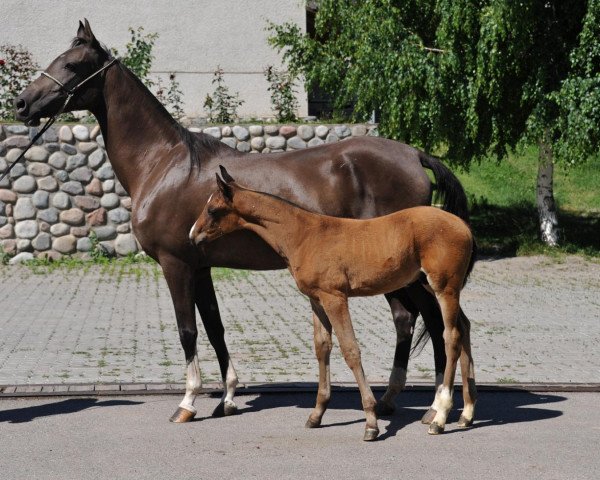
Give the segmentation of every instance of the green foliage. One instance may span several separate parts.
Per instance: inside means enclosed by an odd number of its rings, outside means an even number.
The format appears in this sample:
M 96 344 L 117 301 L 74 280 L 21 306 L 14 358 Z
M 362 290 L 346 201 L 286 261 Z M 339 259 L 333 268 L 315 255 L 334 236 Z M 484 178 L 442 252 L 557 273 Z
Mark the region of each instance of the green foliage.
M 169 75 L 169 81 L 168 86 L 164 86 L 160 77 L 157 83 L 157 88 L 156 97 L 167 109 L 174 118 L 179 119 L 184 116 L 183 103 L 182 98 L 183 94 L 179 83 L 176 79 L 176 74 L 172 71 Z
M 136 30 L 130 27 L 128 30 L 131 36 L 131 40 L 126 45 L 126 53 L 121 58 L 122 63 L 130 69 L 146 86 L 150 88 L 155 85 L 149 76 L 154 56 L 152 52 L 155 42 L 158 37 L 158 33 L 152 33 L 144 34 L 144 28 L 140 26 Z M 118 51 L 113 48 L 113 55 L 119 56 Z
M 11 257 L 11 255 L 4 251 L 4 249 L 0 244 L 0 265 L 7 265 Z
M 224 72 L 219 66 L 214 73 L 212 83 L 215 87 L 213 94 L 207 94 L 203 105 L 208 115 L 209 121 L 215 123 L 233 123 L 237 117 L 237 109 L 245 102 L 239 99 L 239 93 L 231 94 L 229 88 L 225 85 Z
M 6 44 L 0 45 L 0 119 L 12 120 L 14 117 L 14 99 L 27 87 L 36 71 L 40 67 L 33 61 L 32 54 L 21 45 L 17 46 Z
M 600 238 L 597 233 L 600 228 L 600 191 L 596 188 L 600 181 L 600 157 L 596 157 L 584 164 L 556 169 L 556 199 L 559 207 L 562 243 L 560 248 L 549 248 L 538 239 L 538 227 L 535 218 L 536 209 L 535 194 L 530 184 L 537 171 L 537 147 L 528 147 L 517 155 L 510 154 L 505 161 L 497 162 L 492 158 L 484 159 L 476 168 L 472 168 L 467 172 L 457 172 L 457 176 L 469 194 L 472 225 L 481 250 L 485 254 L 502 254 L 515 255 L 573 253 L 600 258 Z
M 311 37 L 294 24 L 270 25 L 272 46 L 281 51 L 292 73 L 304 76 L 309 86 L 318 85 L 332 95 L 338 107 L 354 101 L 356 121 L 366 120 L 375 109 L 380 112 L 380 130 L 383 135 L 433 150 L 443 151 L 449 159 L 467 165 L 490 154 L 501 160 L 519 144 L 537 142 L 545 131 L 551 135 L 558 158 L 570 162 L 588 157 L 600 147 L 600 95 L 598 74 L 600 53 L 599 0 L 550 0 L 546 1 L 476 0 L 321 0 L 315 19 L 315 38 Z
M 108 252 L 100 243 L 96 233 L 93 231 L 91 231 L 88 236 L 90 240 L 91 244 L 91 248 L 89 253 L 90 257 L 93 261 L 102 261 L 109 258 Z
M 268 66 L 265 70 L 265 75 L 269 85 L 268 90 L 271 94 L 271 100 L 272 108 L 276 114 L 277 121 L 282 122 L 292 122 L 297 121 L 296 113 L 298 106 L 298 102 L 295 95 L 294 84 L 294 77 L 291 73 L 276 70 L 273 66 Z

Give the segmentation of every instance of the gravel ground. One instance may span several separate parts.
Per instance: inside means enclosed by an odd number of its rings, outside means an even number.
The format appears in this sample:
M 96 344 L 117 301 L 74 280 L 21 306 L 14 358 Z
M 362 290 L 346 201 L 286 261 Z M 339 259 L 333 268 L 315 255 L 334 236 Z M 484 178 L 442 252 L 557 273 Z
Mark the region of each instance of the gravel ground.
M 183 354 L 179 343 L 172 306 L 166 285 L 157 267 L 143 264 L 108 268 L 94 266 L 78 270 L 58 269 L 50 273 L 41 273 L 24 266 L 0 267 L 0 385 L 22 385 L 48 383 L 182 382 L 184 372 Z M 473 324 L 472 343 L 478 381 L 496 383 L 527 382 L 600 382 L 600 262 L 570 256 L 565 258 L 527 257 L 483 260 L 478 262 L 463 293 L 462 305 Z M 317 364 L 313 354 L 311 318 L 308 301 L 298 293 L 287 271 L 234 273 L 216 283 L 229 348 L 242 382 L 316 382 Z M 392 362 L 395 334 L 388 307 L 383 297 L 351 299 L 351 310 L 367 376 L 372 383 L 386 382 Z M 409 382 L 431 382 L 433 378 L 431 349 L 429 345 L 420 356 L 410 360 Z M 206 382 L 219 381 L 216 358 L 200 326 L 199 348 L 203 376 Z M 332 354 L 332 377 L 335 382 L 353 382 L 353 377 L 345 365 L 336 345 Z

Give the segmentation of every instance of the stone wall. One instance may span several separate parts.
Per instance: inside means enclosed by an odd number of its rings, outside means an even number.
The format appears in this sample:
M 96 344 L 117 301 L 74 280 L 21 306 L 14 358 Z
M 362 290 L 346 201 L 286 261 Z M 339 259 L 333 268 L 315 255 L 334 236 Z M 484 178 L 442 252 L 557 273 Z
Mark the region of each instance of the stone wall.
M 115 176 L 104 148 L 104 142 L 98 125 L 64 125 L 50 128 L 37 143 L 0 183 L 0 250 L 23 259 L 39 256 L 57 258 L 63 255 L 88 256 L 93 248 L 101 248 L 111 255 L 124 256 L 140 251 L 140 247 L 131 231 L 130 217 L 131 200 Z M 377 135 L 376 125 L 254 125 L 246 126 L 236 125 L 189 129 L 212 135 L 231 147 L 243 152 L 270 152 L 299 149 L 342 140 L 354 136 Z M 30 128 L 20 125 L 0 125 L 0 174 L 19 155 L 37 132 L 37 128 Z

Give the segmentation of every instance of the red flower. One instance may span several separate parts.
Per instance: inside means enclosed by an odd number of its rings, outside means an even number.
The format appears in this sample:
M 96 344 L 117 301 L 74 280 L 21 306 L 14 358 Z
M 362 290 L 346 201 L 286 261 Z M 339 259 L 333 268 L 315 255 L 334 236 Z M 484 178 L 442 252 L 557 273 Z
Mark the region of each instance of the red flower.
M 6 63 L 4 59 L 0 59 L 0 66 L 6 65 L 4 64 Z

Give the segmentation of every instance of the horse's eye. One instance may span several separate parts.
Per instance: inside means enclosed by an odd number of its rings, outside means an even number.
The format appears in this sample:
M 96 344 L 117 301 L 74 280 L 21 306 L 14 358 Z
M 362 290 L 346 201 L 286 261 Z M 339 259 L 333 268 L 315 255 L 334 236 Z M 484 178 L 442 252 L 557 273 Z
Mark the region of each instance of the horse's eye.
M 75 67 L 74 64 L 69 62 L 65 64 L 64 68 L 73 72 L 75 71 Z
M 208 215 L 212 217 L 215 217 L 218 212 L 218 210 L 213 207 L 209 207 L 207 211 Z

